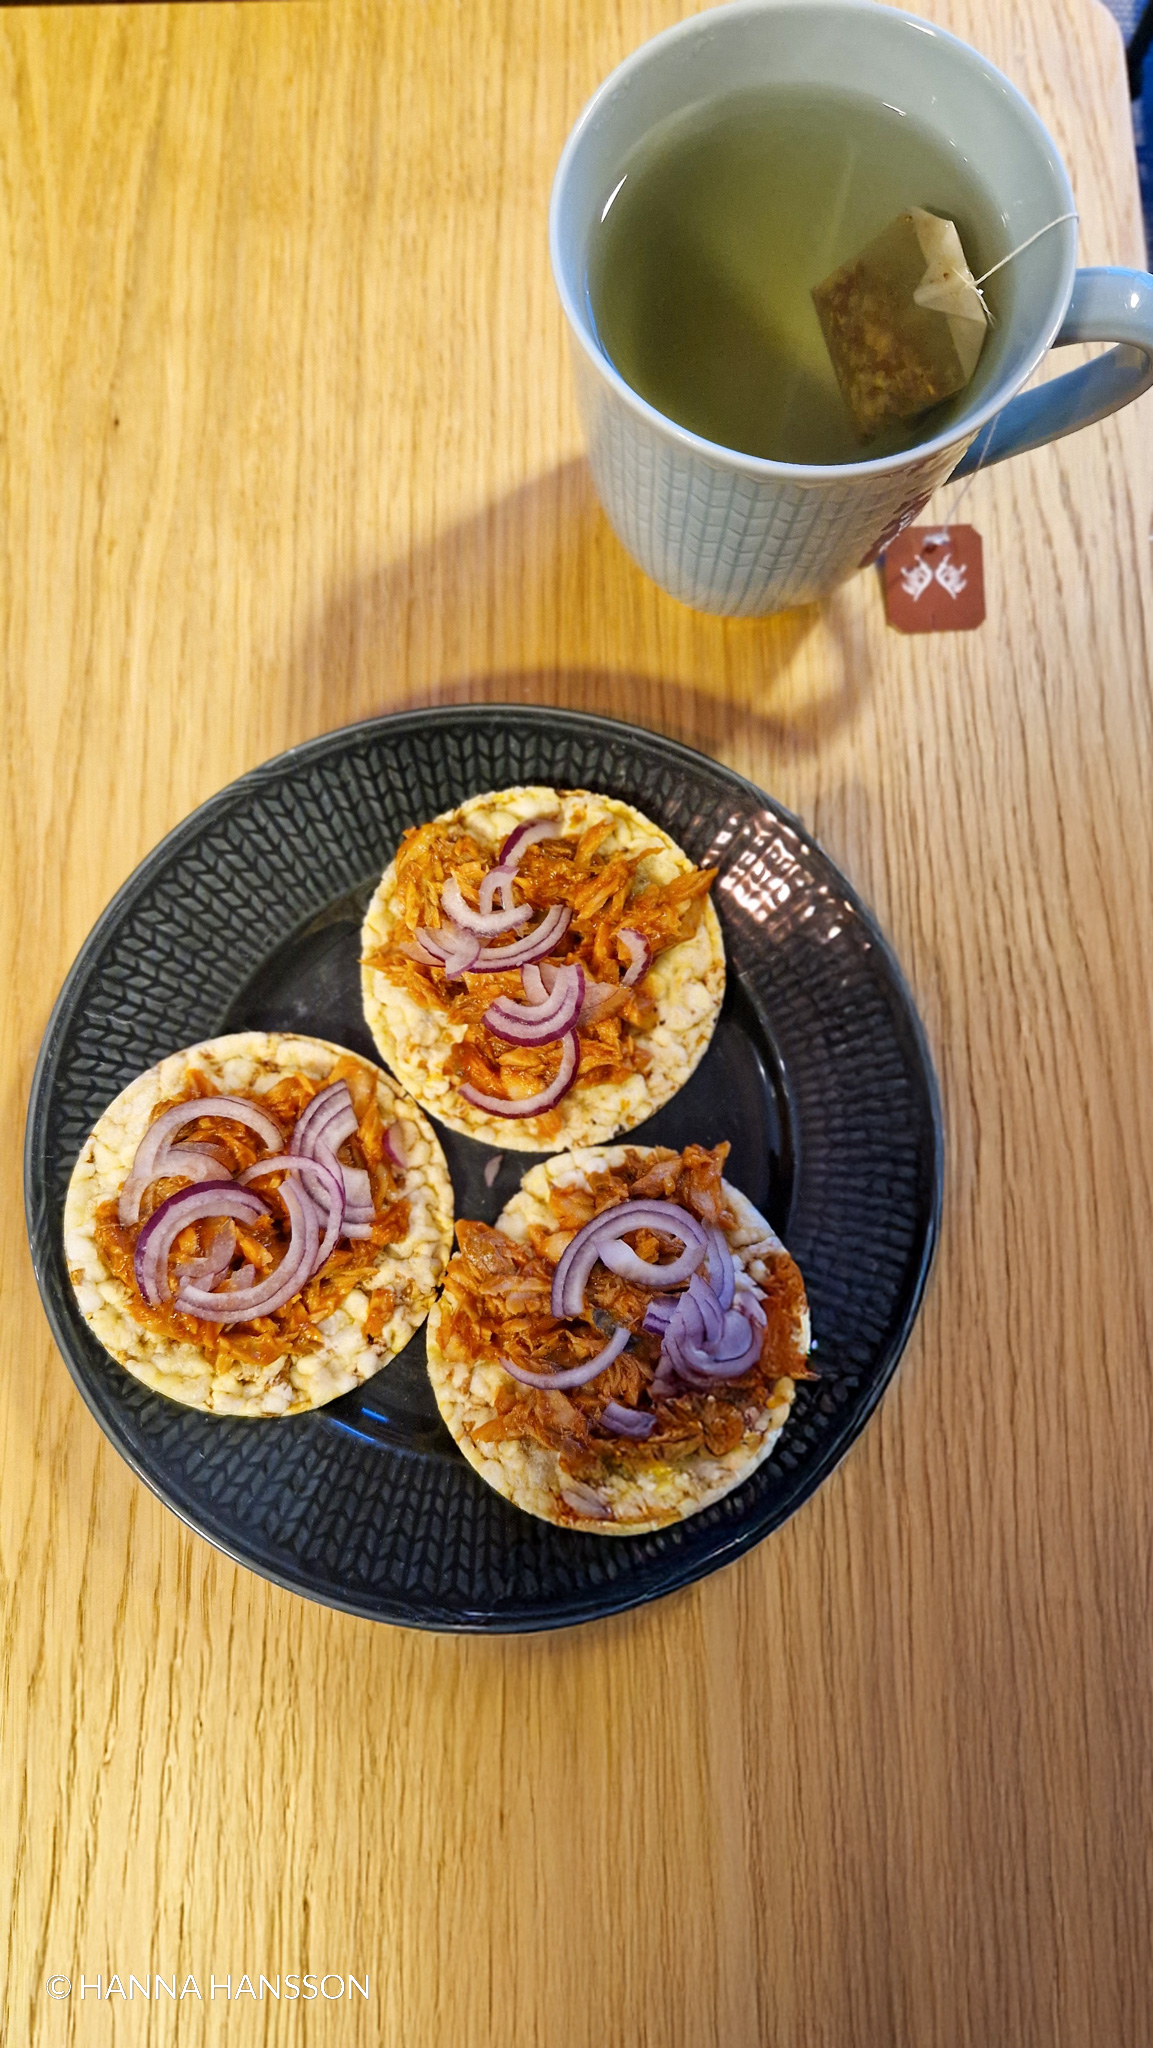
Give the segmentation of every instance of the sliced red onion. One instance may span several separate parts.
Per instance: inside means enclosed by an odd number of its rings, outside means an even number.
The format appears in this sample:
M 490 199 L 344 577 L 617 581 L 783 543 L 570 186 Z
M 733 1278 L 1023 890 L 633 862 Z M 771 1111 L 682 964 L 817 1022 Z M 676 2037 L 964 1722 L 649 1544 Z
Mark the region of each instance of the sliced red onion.
M 543 969 L 534 963 L 528 963 L 522 969 L 522 983 L 526 996 L 531 1004 L 537 1005 L 546 1003 L 551 995 L 559 968 L 555 964 Z
M 499 865 L 502 869 L 515 870 L 523 854 L 531 844 L 547 839 L 563 836 L 559 818 L 529 820 L 513 829 L 502 845 L 499 856 Z
M 137 1149 L 129 1175 L 122 1188 L 119 1200 L 118 1214 L 121 1225 L 127 1227 L 139 1221 L 140 1201 L 146 1187 L 158 1177 L 157 1160 L 166 1152 L 172 1157 L 169 1142 L 182 1127 L 202 1116 L 219 1117 L 244 1124 L 262 1138 L 272 1153 L 282 1150 L 284 1141 L 279 1126 L 267 1115 L 253 1105 L 234 1096 L 223 1095 L 193 1098 L 173 1106 L 150 1124 Z M 197 1156 L 208 1157 L 195 1147 L 182 1148 Z M 181 1167 L 170 1169 L 192 1176 L 192 1169 Z M 215 1161 L 215 1171 L 218 1176 L 224 1170 Z
M 533 914 L 532 905 L 527 903 L 498 911 L 480 912 L 473 910 L 464 897 L 458 879 L 453 875 L 442 887 L 440 902 L 446 913 L 461 930 L 484 937 L 490 937 L 521 928 L 530 921 Z
M 297 1120 L 290 1139 L 288 1151 L 306 1158 L 313 1158 L 316 1139 L 326 1130 L 329 1122 L 340 1114 L 352 1115 L 352 1130 L 357 1124 L 350 1091 L 346 1082 L 342 1080 L 330 1084 L 316 1094 Z
M 514 870 L 498 866 L 483 877 L 479 887 L 479 906 L 482 913 L 487 914 L 493 910 L 495 900 L 499 897 L 501 908 L 507 911 L 513 906 L 512 885 Z
M 422 927 L 416 932 L 417 941 L 443 970 L 448 978 L 458 978 L 473 967 L 480 953 L 482 943 L 475 933 L 457 932 L 454 927 L 447 926 L 436 929 Z
M 250 1223 L 269 1214 L 267 1203 L 253 1191 L 241 1188 L 228 1178 L 180 1190 L 160 1204 L 144 1224 L 137 1239 L 134 1255 L 135 1277 L 142 1297 L 150 1306 L 161 1306 L 172 1297 L 167 1261 L 175 1239 L 186 1225 L 209 1217 L 232 1218 Z
M 639 1440 L 647 1438 L 656 1426 L 656 1418 L 653 1414 L 625 1407 L 611 1399 L 606 1405 L 599 1419 L 602 1426 L 614 1434 Z
M 443 953 L 431 951 L 417 940 L 410 942 L 402 942 L 397 949 L 407 957 L 418 964 L 443 968 L 444 962 Z
M 600 1253 L 603 1263 L 620 1277 L 642 1286 L 666 1288 L 685 1282 L 701 1263 L 708 1250 L 703 1227 L 688 1212 L 671 1202 L 637 1202 L 606 1213 L 617 1217 L 626 1208 L 634 1209 L 635 1220 L 625 1224 L 625 1231 L 639 1229 L 643 1223 L 654 1229 L 679 1237 L 686 1248 L 678 1259 L 664 1266 L 642 1259 L 636 1251 L 622 1242 L 620 1232 L 605 1241 Z M 642 1208 L 650 1213 L 642 1217 L 635 1213 Z
M 483 1175 L 486 1186 L 491 1189 L 494 1185 L 500 1171 L 504 1155 L 498 1154 L 492 1156 L 486 1164 Z
M 707 1242 L 704 1226 L 676 1204 L 654 1200 L 634 1200 L 604 1211 L 576 1233 L 559 1260 L 552 1282 L 552 1314 L 559 1319 L 578 1315 L 583 1307 L 585 1286 L 595 1263 L 604 1256 L 603 1248 L 614 1244 L 624 1235 L 645 1225 L 679 1237 L 686 1246 L 696 1246 L 696 1256 L 679 1276 L 685 1279 L 704 1255 Z M 660 1288 L 675 1283 L 680 1262 L 664 1267 L 649 1265 L 630 1252 L 642 1276 L 640 1284 Z
M 400 1120 L 393 1122 L 383 1134 L 383 1148 L 394 1170 L 402 1174 L 407 1171 L 407 1164 L 403 1152 L 403 1143 Z
M 699 1313 L 704 1344 L 710 1348 L 720 1343 L 724 1332 L 725 1314 L 717 1295 L 709 1284 L 694 1272 L 687 1289 L 689 1300 Z
M 732 1379 L 742 1376 L 759 1358 L 762 1340 L 760 1328 L 737 1310 L 726 1312 L 717 1338 L 704 1344 L 689 1333 L 694 1317 L 686 1295 L 663 1340 L 661 1366 L 669 1365 L 693 1384 L 700 1384 L 699 1374 L 706 1381 Z
M 581 1026 L 593 1023 L 601 1013 L 608 999 L 616 993 L 617 984 L 596 982 L 586 974 L 584 999 L 577 1022 Z M 535 991 L 535 984 L 530 984 L 528 977 L 532 974 L 538 977 L 542 988 L 546 993 L 553 989 L 557 974 L 562 971 L 556 964 L 546 963 L 541 969 L 526 967 L 522 971 L 526 992 L 534 1000 L 538 1000 Z
M 574 1032 L 563 1039 L 561 1057 L 557 1073 L 550 1085 L 535 1095 L 514 1101 L 488 1095 L 468 1084 L 463 1085 L 459 1091 L 462 1097 L 475 1107 L 494 1115 L 511 1118 L 524 1118 L 538 1115 L 554 1107 L 569 1090 L 576 1078 L 580 1055 L 579 1039 Z
M 630 965 L 622 977 L 623 985 L 634 986 L 642 979 L 651 964 L 652 949 L 649 943 L 641 934 L 630 928 L 622 928 L 616 936 L 630 956 Z
M 344 1199 L 342 1234 L 349 1238 L 368 1238 L 374 1213 L 370 1178 L 364 1169 L 342 1165 L 337 1156 L 337 1148 L 356 1134 L 359 1124 L 347 1083 L 341 1080 L 320 1091 L 297 1122 L 289 1148 L 292 1155 L 314 1160 L 342 1182 Z M 323 1188 L 318 1188 L 312 1197 L 319 1200 L 323 1215 L 329 1214 Z
M 289 1153 L 278 1158 L 256 1162 L 239 1177 L 239 1184 L 243 1186 L 277 1171 L 298 1173 L 304 1181 L 306 1195 L 320 1215 L 327 1218 L 325 1231 L 317 1246 L 314 1265 L 308 1279 L 321 1269 L 335 1247 L 343 1228 L 345 1216 L 345 1195 L 338 1168 L 334 1173 L 326 1163 Z
M 255 1267 L 250 1263 L 246 1263 L 222 1280 L 215 1291 L 219 1294 L 245 1289 L 251 1286 L 255 1278 Z
M 599 1498 L 593 1490 L 578 1481 L 570 1481 L 561 1491 L 561 1497 L 574 1512 L 584 1519 L 602 1520 L 613 1519 L 611 1508 Z
M 291 1233 L 288 1247 L 279 1265 L 257 1285 L 214 1293 L 185 1284 L 181 1286 L 175 1303 L 178 1310 L 205 1320 L 228 1324 L 271 1314 L 298 1293 L 314 1272 L 319 1239 L 317 1212 L 312 1200 L 298 1192 L 290 1175 L 278 1191 L 290 1220 Z
M 716 1295 L 722 1310 L 727 1311 L 733 1304 L 736 1281 L 736 1265 L 723 1231 L 711 1225 L 708 1229 L 708 1250 L 705 1270 L 710 1284 Z
M 500 972 L 544 959 L 559 943 L 571 923 L 572 911 L 565 905 L 554 905 L 546 913 L 540 925 L 510 945 L 499 947 L 485 946 L 471 964 L 470 972 Z M 430 935 L 423 931 L 418 935 L 425 941 Z
M 512 1043 L 531 1045 L 546 1043 L 564 1036 L 574 1028 L 580 1015 L 584 994 L 584 975 L 579 963 L 559 969 L 552 991 L 541 1004 L 523 1005 L 507 997 L 499 997 L 484 1014 L 484 1023 L 496 1035 Z
M 500 1358 L 500 1365 L 517 1381 L 534 1388 L 562 1390 L 584 1385 L 599 1375 L 625 1350 L 632 1334 L 627 1325 L 619 1325 L 606 1346 L 591 1359 L 581 1364 L 554 1374 L 542 1374 L 534 1373 L 515 1365 L 505 1357 Z
M 651 1333 L 663 1335 L 678 1304 L 679 1296 L 654 1296 L 648 1304 L 642 1324 L 642 1328 Z
M 236 1246 L 236 1235 L 233 1223 L 228 1219 L 220 1219 L 219 1225 L 212 1235 L 206 1254 L 178 1264 L 176 1271 L 179 1279 L 189 1279 L 195 1284 L 216 1284 L 228 1268 Z

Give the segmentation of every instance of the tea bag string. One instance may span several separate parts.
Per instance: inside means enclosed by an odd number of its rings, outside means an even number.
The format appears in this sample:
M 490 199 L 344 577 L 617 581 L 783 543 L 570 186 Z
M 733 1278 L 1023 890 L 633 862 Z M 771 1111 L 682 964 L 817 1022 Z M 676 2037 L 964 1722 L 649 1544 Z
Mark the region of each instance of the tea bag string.
M 948 538 L 949 528 L 956 524 L 958 512 L 969 490 L 979 474 L 990 446 L 997 422 L 995 417 L 988 425 L 979 456 L 968 476 L 961 485 L 947 518 L 940 526 L 927 531 L 922 546 L 943 545 Z M 1080 216 L 1074 211 L 1062 215 L 1048 222 L 973 282 L 978 289 L 985 281 L 1053 228 L 1070 220 L 1077 220 Z
M 958 512 L 968 492 L 980 471 L 991 442 L 997 421 L 995 416 L 988 425 L 977 461 L 967 477 L 960 486 L 946 520 L 939 526 L 927 531 L 916 559 L 922 559 L 925 547 L 943 545 L 948 541 L 951 527 L 955 526 Z
M 1079 214 L 1075 210 L 1056 217 L 1037 230 L 974 281 L 979 289 L 988 279 L 1058 225 L 1079 219 Z

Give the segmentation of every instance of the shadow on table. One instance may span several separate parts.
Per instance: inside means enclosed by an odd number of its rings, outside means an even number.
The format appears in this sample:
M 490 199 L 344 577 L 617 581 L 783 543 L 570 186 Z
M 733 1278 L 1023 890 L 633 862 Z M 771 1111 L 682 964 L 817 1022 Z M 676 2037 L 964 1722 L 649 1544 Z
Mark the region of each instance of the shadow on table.
M 800 756 L 811 754 L 859 713 L 869 680 L 860 620 L 839 591 L 828 602 L 760 620 L 722 620 L 691 611 L 660 592 L 630 560 L 607 524 L 583 460 L 572 460 L 538 477 L 333 595 L 298 649 L 290 682 L 298 732 L 316 731 L 319 704 L 330 727 L 378 711 L 442 702 L 505 701 L 555 704 L 636 722 L 717 754 L 769 747 Z

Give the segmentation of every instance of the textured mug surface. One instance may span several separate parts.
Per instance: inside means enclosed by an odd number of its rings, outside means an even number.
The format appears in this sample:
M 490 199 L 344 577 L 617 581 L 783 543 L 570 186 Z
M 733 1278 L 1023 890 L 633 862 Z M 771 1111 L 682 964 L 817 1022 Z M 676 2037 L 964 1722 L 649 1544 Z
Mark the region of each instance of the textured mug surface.
M 586 263 L 592 233 L 632 146 L 658 123 L 684 109 L 732 91 L 771 82 L 867 93 L 909 112 L 978 177 L 996 204 L 1010 249 L 1075 208 L 1058 151 L 1035 113 L 1008 80 L 974 50 L 932 25 L 869 0 L 735 0 L 668 29 L 625 60 L 589 101 L 567 141 L 554 182 L 549 223 L 553 271 L 572 335 L 577 388 L 594 482 L 618 537 L 649 575 L 672 595 L 699 609 L 727 615 L 758 615 L 817 599 L 872 557 L 953 471 L 979 435 L 970 462 L 991 461 L 1074 429 L 1132 399 L 1153 380 L 1153 280 L 1132 271 L 1083 272 L 1108 308 L 1104 338 L 1124 342 L 1100 365 L 1055 381 L 1018 430 L 1013 399 L 1053 342 L 1082 337 L 1061 331 L 1074 289 L 1076 229 L 1073 219 L 1053 227 L 1007 267 L 1001 316 L 987 339 L 970 406 L 944 432 L 901 454 L 849 464 L 810 466 L 774 462 L 710 444 L 659 413 L 624 382 L 599 343 L 589 301 Z

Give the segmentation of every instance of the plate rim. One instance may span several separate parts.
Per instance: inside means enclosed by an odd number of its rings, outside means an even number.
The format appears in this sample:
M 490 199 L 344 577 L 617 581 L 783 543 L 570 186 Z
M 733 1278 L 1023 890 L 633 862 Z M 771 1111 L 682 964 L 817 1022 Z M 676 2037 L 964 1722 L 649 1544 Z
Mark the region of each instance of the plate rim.
M 371 1622 L 449 1635 L 530 1635 L 586 1625 L 671 1596 L 737 1561 L 771 1536 L 807 1503 L 854 1448 L 896 1375 L 919 1315 L 940 1240 L 945 1181 L 946 1141 L 940 1085 L 926 1029 L 900 961 L 875 914 L 801 817 L 730 765 L 651 728 L 567 707 L 486 700 L 377 713 L 305 739 L 243 772 L 194 807 L 142 856 L 96 918 L 66 972 L 43 1032 L 29 1090 L 23 1149 L 23 1184 L 26 1230 L 39 1296 L 56 1348 L 103 1437 L 167 1510 L 221 1555 L 280 1588 L 321 1606 Z M 675 1585 L 655 1590 L 610 1582 L 567 1602 L 564 1613 L 526 1619 L 514 1614 L 400 1614 L 308 1584 L 305 1575 L 269 1567 L 207 1527 L 169 1496 L 131 1445 L 112 1432 L 71 1352 L 71 1334 L 54 1300 L 45 1267 L 52 1224 L 37 1198 L 34 1179 L 41 1152 L 43 1115 L 51 1095 L 45 1084 L 60 1034 L 105 937 L 158 866 L 261 783 L 394 730 L 417 732 L 462 720 L 497 729 L 511 717 L 555 729 L 599 733 L 635 745 L 638 739 L 698 774 L 704 766 L 794 831 L 835 873 L 872 946 L 881 957 L 914 1046 L 926 1094 L 932 1162 L 928 1205 L 902 1323 L 880 1352 L 872 1382 L 854 1405 L 849 1427 L 807 1465 L 805 1492 L 781 1517 L 762 1529 L 721 1532 L 709 1553 L 686 1561 Z

